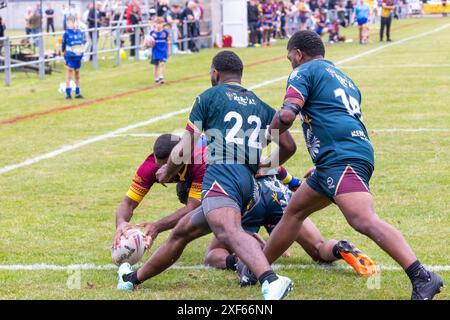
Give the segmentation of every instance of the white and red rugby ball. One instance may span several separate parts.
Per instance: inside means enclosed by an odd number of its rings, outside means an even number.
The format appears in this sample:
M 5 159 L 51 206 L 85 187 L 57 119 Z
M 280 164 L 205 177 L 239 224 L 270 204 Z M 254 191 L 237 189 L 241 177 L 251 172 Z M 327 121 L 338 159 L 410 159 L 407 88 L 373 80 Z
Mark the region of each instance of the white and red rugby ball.
M 122 236 L 120 240 L 120 245 L 116 248 L 112 250 L 112 260 L 118 267 L 122 264 L 127 262 L 133 265 L 139 262 L 144 254 L 145 249 L 144 234 L 139 230 L 134 228 L 130 229 L 126 232 L 127 237 Z

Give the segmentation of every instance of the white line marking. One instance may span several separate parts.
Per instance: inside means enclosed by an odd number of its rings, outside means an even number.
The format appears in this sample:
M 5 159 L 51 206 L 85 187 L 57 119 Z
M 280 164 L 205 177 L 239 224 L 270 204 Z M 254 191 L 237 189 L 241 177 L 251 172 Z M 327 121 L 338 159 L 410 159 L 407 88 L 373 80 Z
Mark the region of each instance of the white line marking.
M 0 168 L 0 174 L 7 172 L 26 166 L 28 166 L 46 159 L 52 158 L 63 153 L 91 144 L 95 142 L 102 141 L 114 137 L 115 135 L 124 133 L 130 130 L 145 126 L 152 123 L 171 118 L 174 116 L 188 112 L 191 108 L 184 108 L 177 111 L 164 114 L 160 116 L 150 118 L 150 119 L 108 132 L 104 134 L 97 136 L 91 138 L 74 144 L 64 146 L 51 152 L 32 158 L 16 164 L 10 165 Z
M 342 66 L 339 68 L 344 69 L 361 69 L 372 68 L 377 69 L 404 68 L 446 68 L 450 67 L 450 64 L 406 64 L 402 65 L 356 65 Z
M 20 168 L 34 164 L 43 160 L 52 158 L 62 154 L 92 143 L 105 140 L 113 137 L 118 134 L 124 133 L 130 130 L 173 117 L 173 116 L 188 112 L 191 108 L 184 108 L 174 112 L 167 113 L 163 115 L 151 118 L 147 120 L 108 132 L 104 134 L 90 138 L 86 140 L 73 144 L 64 146 L 45 154 L 34 157 L 18 163 L 0 167 L 0 174 L 5 173 Z M 391 43 L 372 49 L 336 62 L 335 65 L 340 65 L 383 50 L 390 47 L 394 46 L 441 31 L 449 27 L 450 24 L 446 24 L 433 30 L 422 33 Z M 287 79 L 287 75 L 262 82 L 247 89 L 252 90 L 280 81 Z
M 0 271 L 13 271 L 22 270 L 31 271 L 52 270 L 56 271 L 75 270 L 116 270 L 117 266 L 110 264 L 103 265 L 87 264 L 57 265 L 41 264 L 32 264 L 28 265 L 0 265 Z M 276 270 L 293 269 L 300 269 L 304 270 L 306 269 L 329 270 L 353 270 L 350 266 L 346 265 L 328 264 L 275 264 L 271 266 Z M 194 270 L 215 269 L 204 265 L 174 265 L 169 269 L 186 270 Z M 426 268 L 431 271 L 450 271 L 450 265 L 437 266 L 429 265 L 425 265 Z M 403 268 L 396 266 L 377 265 L 381 270 L 392 271 L 401 271 Z

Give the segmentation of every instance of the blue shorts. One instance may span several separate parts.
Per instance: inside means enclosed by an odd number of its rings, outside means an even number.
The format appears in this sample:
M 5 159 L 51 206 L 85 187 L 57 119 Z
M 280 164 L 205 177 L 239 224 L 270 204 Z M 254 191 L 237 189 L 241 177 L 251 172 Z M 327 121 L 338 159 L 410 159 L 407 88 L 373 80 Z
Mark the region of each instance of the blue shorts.
M 156 59 L 152 58 L 151 60 L 151 64 L 154 65 L 158 65 L 162 62 L 166 62 L 168 60 L 164 58 L 160 59 Z
M 261 226 L 264 226 L 269 235 L 281 219 L 284 211 L 290 199 L 292 193 L 282 184 L 282 182 L 272 177 L 266 177 L 256 180 L 260 187 L 260 197 L 257 202 L 249 211 L 245 213 L 242 219 L 242 226 L 245 231 L 252 233 L 258 233 Z
M 374 169 L 371 164 L 363 160 L 348 160 L 350 161 L 328 165 L 325 167 L 317 167 L 311 176 L 306 181 L 309 187 L 327 198 L 332 199 L 336 196 L 344 193 L 361 192 L 370 192 L 369 183 L 371 177 Z
M 366 17 L 357 19 L 358 26 L 362 26 L 368 23 L 368 18 L 364 18 Z
M 71 58 L 67 59 L 66 57 L 65 62 L 65 64 L 68 68 L 73 69 L 80 69 L 81 67 L 81 63 L 82 59 L 69 59 Z
M 239 207 L 241 210 L 241 214 L 245 212 L 255 204 L 259 195 L 258 185 L 251 170 L 248 166 L 240 164 L 209 164 L 204 175 L 202 186 L 202 202 L 205 198 L 212 197 L 227 197 L 233 200 Z

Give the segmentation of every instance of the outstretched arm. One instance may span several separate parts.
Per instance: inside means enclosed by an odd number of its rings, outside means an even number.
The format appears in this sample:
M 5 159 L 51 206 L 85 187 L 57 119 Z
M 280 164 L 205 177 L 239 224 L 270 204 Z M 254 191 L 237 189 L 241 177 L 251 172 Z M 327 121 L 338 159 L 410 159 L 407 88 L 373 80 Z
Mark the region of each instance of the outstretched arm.
M 125 196 L 119 206 L 116 212 L 116 232 L 113 241 L 113 248 L 117 248 L 120 242 L 121 237 L 126 234 L 126 231 L 133 228 L 133 225 L 129 223 L 133 215 L 134 210 L 136 209 L 139 204 L 139 202 L 133 200 L 127 196 Z
M 138 224 L 138 227 L 144 227 L 144 233 L 146 236 L 150 236 L 149 241 L 151 241 L 155 239 L 159 233 L 168 230 L 173 229 L 180 219 L 181 219 L 187 214 L 192 211 L 196 208 L 201 205 L 201 201 L 197 199 L 189 197 L 187 202 L 185 206 L 177 210 L 171 214 L 153 223 L 149 222 Z M 150 243 L 146 244 L 150 246 Z

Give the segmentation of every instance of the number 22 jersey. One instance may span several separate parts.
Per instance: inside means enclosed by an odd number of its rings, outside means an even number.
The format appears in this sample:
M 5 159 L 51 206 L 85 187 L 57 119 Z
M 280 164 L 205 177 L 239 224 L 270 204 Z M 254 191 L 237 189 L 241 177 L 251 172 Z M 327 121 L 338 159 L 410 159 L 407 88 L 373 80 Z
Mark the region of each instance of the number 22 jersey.
M 290 97 L 304 100 L 304 105 L 299 116 L 302 122 L 302 127 L 307 147 L 312 160 L 317 167 L 327 167 L 333 164 L 354 159 L 367 161 L 374 168 L 374 152 L 367 131 L 363 122 L 360 106 L 361 100 L 361 94 L 354 82 L 338 69 L 329 61 L 322 59 L 316 59 L 305 63 L 293 70 L 288 79 L 285 99 Z

